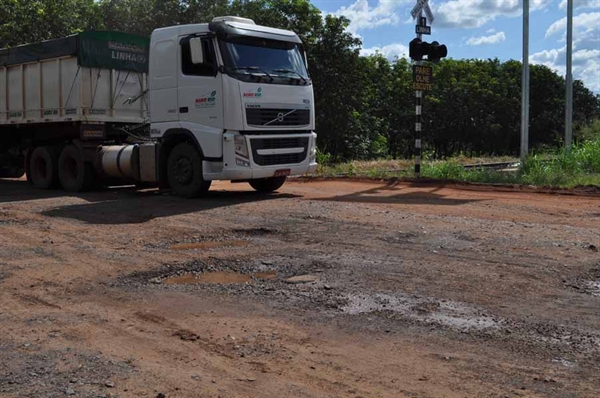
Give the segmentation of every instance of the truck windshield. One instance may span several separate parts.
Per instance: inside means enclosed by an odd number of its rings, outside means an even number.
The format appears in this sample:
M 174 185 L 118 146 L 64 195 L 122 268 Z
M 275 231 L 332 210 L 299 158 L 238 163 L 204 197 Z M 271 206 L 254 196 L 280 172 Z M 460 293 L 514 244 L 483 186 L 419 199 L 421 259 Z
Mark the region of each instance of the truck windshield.
M 227 72 L 241 79 L 250 81 L 259 76 L 264 76 L 267 82 L 282 84 L 292 81 L 296 84 L 309 84 L 309 78 L 302 54 L 303 52 L 301 45 L 294 43 L 250 37 L 242 37 L 220 42 Z

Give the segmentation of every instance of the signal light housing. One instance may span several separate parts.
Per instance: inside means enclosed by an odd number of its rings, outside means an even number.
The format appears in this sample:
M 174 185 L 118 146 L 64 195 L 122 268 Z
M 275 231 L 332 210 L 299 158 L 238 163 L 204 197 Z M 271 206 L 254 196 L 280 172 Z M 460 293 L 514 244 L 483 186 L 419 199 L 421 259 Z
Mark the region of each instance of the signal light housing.
M 435 63 L 439 62 L 441 58 L 445 58 L 447 55 L 447 48 L 444 44 L 440 44 L 436 41 L 431 42 L 433 43 L 424 42 L 420 39 L 416 38 L 410 42 L 409 47 L 409 54 L 410 58 L 416 61 L 421 61 L 426 56 L 428 61 Z

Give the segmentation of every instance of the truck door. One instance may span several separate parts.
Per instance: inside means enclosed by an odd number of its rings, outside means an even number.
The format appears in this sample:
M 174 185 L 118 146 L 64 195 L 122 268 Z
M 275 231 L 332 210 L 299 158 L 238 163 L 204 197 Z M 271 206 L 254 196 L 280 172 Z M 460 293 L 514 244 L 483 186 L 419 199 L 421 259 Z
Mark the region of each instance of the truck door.
M 180 68 L 178 82 L 178 103 L 179 119 L 182 127 L 191 130 L 195 130 L 196 134 L 204 132 L 214 134 L 216 129 L 222 131 L 223 123 L 223 97 L 221 80 L 218 75 L 216 54 L 212 38 L 208 37 L 202 37 L 202 44 L 204 59 L 204 64 L 193 64 L 191 55 L 189 39 L 194 36 L 181 37 L 179 49 Z

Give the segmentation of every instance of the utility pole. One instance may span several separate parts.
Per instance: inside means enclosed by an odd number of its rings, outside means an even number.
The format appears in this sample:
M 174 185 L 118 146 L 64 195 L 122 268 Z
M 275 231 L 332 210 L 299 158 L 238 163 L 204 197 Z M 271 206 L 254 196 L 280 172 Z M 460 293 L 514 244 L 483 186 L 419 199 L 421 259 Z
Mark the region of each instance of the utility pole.
M 573 36 L 572 38 L 573 24 L 573 0 L 567 0 L 567 38 L 566 69 L 566 93 L 565 116 L 565 140 L 564 144 L 567 151 L 570 151 L 572 144 L 572 126 L 573 104 L 573 87 L 572 64 Z
M 523 47 L 522 88 L 522 101 L 521 124 L 521 141 L 520 154 L 521 164 L 523 164 L 528 154 L 529 128 L 529 0 L 523 0 Z

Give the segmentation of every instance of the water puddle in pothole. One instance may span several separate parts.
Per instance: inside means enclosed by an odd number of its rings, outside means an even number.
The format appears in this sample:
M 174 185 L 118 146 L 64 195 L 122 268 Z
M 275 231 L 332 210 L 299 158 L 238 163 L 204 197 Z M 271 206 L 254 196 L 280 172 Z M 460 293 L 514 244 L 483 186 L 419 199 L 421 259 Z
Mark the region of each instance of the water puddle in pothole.
M 225 241 L 209 241 L 199 242 L 185 243 L 173 245 L 170 246 L 170 250 L 186 250 L 205 249 L 209 249 L 226 246 L 240 247 L 249 245 L 251 243 L 249 241 L 237 240 L 229 240 Z
M 463 304 L 454 302 L 440 302 L 424 299 L 417 299 L 407 296 L 394 296 L 386 294 L 376 294 L 370 295 L 360 294 L 358 295 L 346 295 L 347 304 L 340 309 L 344 312 L 353 315 L 383 311 L 391 311 L 416 321 L 426 323 L 435 323 L 461 330 L 475 329 L 480 330 L 500 327 L 498 322 L 490 317 L 478 315 L 475 310 Z
M 214 272 L 208 272 L 197 275 L 192 273 L 168 277 L 161 282 L 166 285 L 182 285 L 205 284 L 238 284 L 253 283 L 254 279 L 271 280 L 277 277 L 276 271 L 264 272 L 259 272 L 247 275 L 229 271 L 218 271 Z

